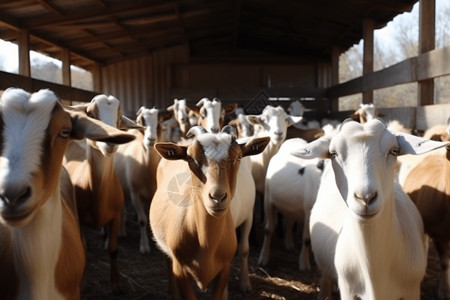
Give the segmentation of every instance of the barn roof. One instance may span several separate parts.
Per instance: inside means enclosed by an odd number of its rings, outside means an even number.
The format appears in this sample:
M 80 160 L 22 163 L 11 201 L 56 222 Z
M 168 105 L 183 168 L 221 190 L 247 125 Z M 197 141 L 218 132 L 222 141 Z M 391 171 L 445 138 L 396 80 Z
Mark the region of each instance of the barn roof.
M 417 0 L 225 0 L 72 0 L 17 0 L 15 1 L 0 1 L 0 38 L 17 43 L 19 29 L 30 32 L 30 46 L 32 50 L 40 51 L 58 59 L 62 48 L 70 49 L 72 64 L 87 68 L 94 62 L 107 64 L 151 54 L 153 51 L 180 44 L 188 44 L 191 59 L 254 59 L 272 57 L 287 57 L 300 60 L 329 60 L 332 47 L 337 46 L 343 51 L 360 41 L 363 35 L 363 19 L 372 19 L 376 29 L 383 27 L 397 15 L 410 10 Z

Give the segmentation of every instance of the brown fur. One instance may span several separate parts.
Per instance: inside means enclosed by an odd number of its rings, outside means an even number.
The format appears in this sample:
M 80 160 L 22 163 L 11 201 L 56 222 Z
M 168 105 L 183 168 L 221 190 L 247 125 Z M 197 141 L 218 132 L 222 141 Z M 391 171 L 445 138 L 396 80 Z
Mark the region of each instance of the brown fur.
M 98 149 L 94 140 L 86 140 L 86 155 L 84 161 L 73 160 L 66 158 L 65 166 L 69 172 L 71 180 L 75 188 L 75 193 L 77 201 L 79 218 L 81 226 L 86 226 L 94 228 L 106 227 L 108 235 L 108 252 L 110 257 L 111 271 L 111 283 L 113 292 L 118 294 L 123 292 L 117 263 L 118 243 L 118 236 L 122 209 L 124 201 L 122 188 L 117 176 L 113 168 L 114 154 L 105 157 Z M 84 106 L 77 106 L 76 110 L 81 111 L 92 117 L 98 118 L 98 108 L 93 102 Z M 117 139 L 113 143 L 121 144 L 133 140 L 135 136 L 124 132 L 117 135 Z M 124 120 L 119 109 L 118 112 L 118 120 Z M 69 149 L 68 154 L 78 152 L 78 150 L 72 151 Z M 121 122 L 115 125 L 120 128 Z M 72 143 L 71 147 L 79 147 Z
M 449 267 L 448 262 L 450 254 L 450 158 L 450 149 L 447 148 L 446 155 L 431 155 L 426 157 L 410 172 L 405 181 L 403 188 L 417 206 L 423 218 L 425 232 L 431 237 L 438 251 L 441 263 L 442 272 L 441 279 Z M 442 280 L 440 289 L 443 289 Z
M 255 149 L 263 150 L 270 138 L 262 138 L 253 146 L 243 146 L 239 147 L 237 143 L 233 142 L 226 160 L 219 163 L 211 161 L 207 161 L 200 143 L 195 141 L 188 147 L 167 143 L 158 143 L 154 146 L 160 154 L 167 159 L 160 161 L 157 176 L 158 188 L 152 201 L 150 211 L 150 223 L 155 238 L 159 246 L 170 257 L 169 272 L 171 276 L 171 287 L 176 297 L 178 291 L 183 299 L 195 299 L 195 293 L 190 280 L 195 281 L 202 290 L 212 284 L 212 299 L 222 299 L 226 290 L 231 261 L 235 254 L 237 246 L 236 235 L 229 205 L 235 191 L 236 178 L 240 162 L 236 159 L 242 156 L 256 154 Z M 172 201 L 168 193 L 175 177 L 181 174 L 190 174 L 191 182 L 187 188 L 178 191 L 179 194 L 190 195 L 177 204 Z M 211 207 L 213 202 L 210 195 L 217 199 L 224 197 L 223 204 L 224 210 L 214 216 L 209 213 L 206 207 Z M 205 165 L 209 170 L 207 174 L 203 174 L 202 169 Z

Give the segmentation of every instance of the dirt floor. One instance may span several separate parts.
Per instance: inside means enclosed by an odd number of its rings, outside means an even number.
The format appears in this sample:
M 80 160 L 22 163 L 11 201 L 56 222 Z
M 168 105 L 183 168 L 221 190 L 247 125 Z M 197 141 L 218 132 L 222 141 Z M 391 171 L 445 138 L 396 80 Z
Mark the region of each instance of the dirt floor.
M 95 299 L 168 299 L 167 294 L 168 288 L 166 260 L 155 244 L 151 244 L 152 249 L 150 255 L 140 255 L 139 250 L 139 232 L 135 215 L 129 207 L 128 211 L 129 219 L 127 223 L 128 236 L 120 239 L 120 249 L 118 257 L 119 267 L 124 285 L 127 291 L 125 295 L 112 295 L 109 284 L 109 261 L 107 253 L 102 247 L 102 238 L 99 230 L 86 230 L 86 237 L 88 250 L 86 271 L 82 295 L 82 300 Z M 252 293 L 242 294 L 239 289 L 239 265 L 237 257 L 233 261 L 229 285 L 229 299 L 316 299 L 318 292 L 319 273 L 316 268 L 307 272 L 299 272 L 298 267 L 298 256 L 301 245 L 297 242 L 297 252 L 289 252 L 284 249 L 284 244 L 282 238 L 273 236 L 271 252 L 271 259 L 267 267 L 261 268 L 256 265 L 259 254 L 260 246 L 252 246 L 250 254 L 250 277 L 253 288 Z M 422 285 L 422 300 L 436 299 L 439 271 L 439 264 L 435 250 L 431 246 L 427 272 Z M 199 293 L 199 299 L 208 299 L 209 293 Z M 262 229 L 257 237 L 257 243 L 262 244 Z

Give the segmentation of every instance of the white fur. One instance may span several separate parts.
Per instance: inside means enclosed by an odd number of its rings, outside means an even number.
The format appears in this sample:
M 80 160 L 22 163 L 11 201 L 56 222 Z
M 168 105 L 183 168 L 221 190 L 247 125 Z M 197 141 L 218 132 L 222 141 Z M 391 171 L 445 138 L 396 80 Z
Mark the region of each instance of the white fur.
M 243 157 L 237 174 L 235 193 L 230 205 L 231 215 L 232 215 L 235 228 L 240 230 L 240 239 L 238 245 L 238 250 L 240 258 L 240 264 L 241 268 L 240 273 L 240 291 L 247 292 L 251 290 L 251 283 L 249 278 L 248 259 L 250 249 L 249 240 L 250 231 L 253 223 L 253 211 L 256 193 L 254 180 L 251 173 L 251 161 L 249 157 Z
M 332 157 L 331 163 L 326 166 L 318 193 L 316 202 L 312 210 L 310 224 L 312 248 L 318 266 L 322 272 L 320 298 L 331 297 L 333 282 L 337 279 L 342 300 L 359 298 L 367 300 L 384 299 L 420 299 L 420 284 L 425 272 L 427 260 L 427 241 L 423 231 L 423 223 L 417 208 L 394 180 L 396 156 L 408 153 L 420 154 L 444 146 L 444 143 L 429 141 L 406 134 L 393 135 L 380 120 L 375 119 L 363 125 L 356 122 L 345 122 L 338 133 L 333 137 L 326 136 L 309 144 L 294 154 L 304 158 Z
M 212 101 L 207 98 L 203 98 L 195 105 L 202 107 L 200 112 L 202 115 L 202 110 L 204 110 L 203 114 L 205 115 L 205 123 L 200 125 L 204 127 L 207 131 L 214 132 L 218 132 L 221 128 L 220 121 L 221 117 L 223 120 L 222 111 L 222 107 L 221 102 L 216 100 L 215 97 Z
M 62 299 L 62 295 L 56 290 L 54 272 L 58 261 L 61 244 L 62 228 L 62 212 L 59 185 L 53 192 L 48 200 L 17 227 L 8 227 L 11 233 L 16 269 L 21 276 L 18 299 Z M 53 92 L 45 89 L 31 95 L 20 89 L 10 89 L 5 91 L 0 102 L 3 112 L 5 147 L 0 164 L 0 191 L 4 190 L 6 186 L 19 185 L 30 180 L 32 173 L 36 172 L 40 163 L 40 155 L 43 151 L 42 143 L 50 118 L 50 113 L 57 100 Z M 33 191 L 35 200 L 41 198 L 40 191 Z M 27 207 L 34 206 L 38 203 L 27 203 Z
M 256 136 L 270 136 L 270 142 L 262 153 L 257 155 L 251 156 L 252 166 L 252 174 L 254 178 L 257 192 L 260 194 L 264 194 L 264 186 L 266 173 L 269 162 L 272 157 L 276 153 L 286 137 L 287 128 L 292 125 L 302 120 L 302 117 L 296 117 L 288 115 L 281 106 L 276 107 L 266 106 L 261 115 L 253 116 L 247 116 L 247 120 L 252 124 L 257 125 L 261 127 Z
M 310 249 L 309 244 L 310 237 L 309 230 L 309 219 L 311 210 L 314 204 L 319 186 L 322 173 L 318 167 L 319 159 L 308 160 L 292 156 L 290 153 L 295 150 L 306 146 L 307 142 L 299 138 L 293 138 L 285 141 L 277 152 L 270 161 L 266 176 L 264 200 L 265 216 L 265 232 L 264 241 L 258 262 L 261 265 L 267 265 L 269 261 L 271 237 L 274 231 L 275 225 L 275 214 L 278 210 L 287 220 L 287 224 L 285 234 L 285 245 L 287 249 L 293 250 L 294 248 L 292 229 L 294 222 L 299 222 L 303 224 L 302 245 L 301 252 L 299 258 L 299 266 L 300 270 L 307 270 L 311 269 L 310 258 L 309 253 Z

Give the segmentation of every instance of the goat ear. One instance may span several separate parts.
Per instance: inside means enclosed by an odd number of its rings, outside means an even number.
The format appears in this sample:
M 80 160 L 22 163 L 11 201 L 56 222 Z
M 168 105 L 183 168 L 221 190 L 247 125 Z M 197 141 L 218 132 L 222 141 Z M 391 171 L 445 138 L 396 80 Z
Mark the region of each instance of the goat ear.
M 247 115 L 246 118 L 249 123 L 253 125 L 263 125 L 264 123 L 264 122 L 261 118 L 260 116 L 256 115 Z
M 185 160 L 187 157 L 187 148 L 186 146 L 182 146 L 169 142 L 159 142 L 154 145 L 155 150 L 164 158 L 170 160 L 177 160 L 181 159 Z
M 66 110 L 69 114 L 72 120 L 72 138 L 76 139 L 80 139 L 87 138 L 93 140 L 117 144 L 127 143 L 135 139 L 134 135 L 122 131 L 114 127 L 108 125 L 100 121 L 93 118 L 88 117 L 82 113 L 74 111 Z
M 304 148 L 293 151 L 291 154 L 297 157 L 304 158 L 302 159 L 324 158 L 329 158 L 329 147 L 331 139 L 331 137 L 329 136 L 323 136 L 307 144 Z
M 290 126 L 298 123 L 302 121 L 303 121 L 303 116 L 289 116 L 288 119 L 288 126 Z
M 122 114 L 120 121 L 119 129 L 143 129 L 142 126 L 139 125 L 135 123 L 135 122 L 123 115 Z
M 399 132 L 395 132 L 399 146 L 399 155 L 410 154 L 420 155 L 443 147 L 450 147 L 450 142 L 435 141 L 408 134 Z
M 270 141 L 270 137 L 258 137 L 249 139 L 241 140 L 236 140 L 241 148 L 241 149 L 243 156 L 247 156 L 254 155 L 258 154 L 264 151 L 264 150 Z
M 164 122 L 172 118 L 174 114 L 173 115 L 173 111 L 171 111 L 165 110 L 167 111 L 162 110 L 164 111 L 159 111 L 158 114 L 158 118 L 159 122 Z
M 233 104 L 229 104 L 225 105 L 224 110 L 226 115 L 231 114 L 235 112 L 238 106 L 237 103 L 231 103 Z

